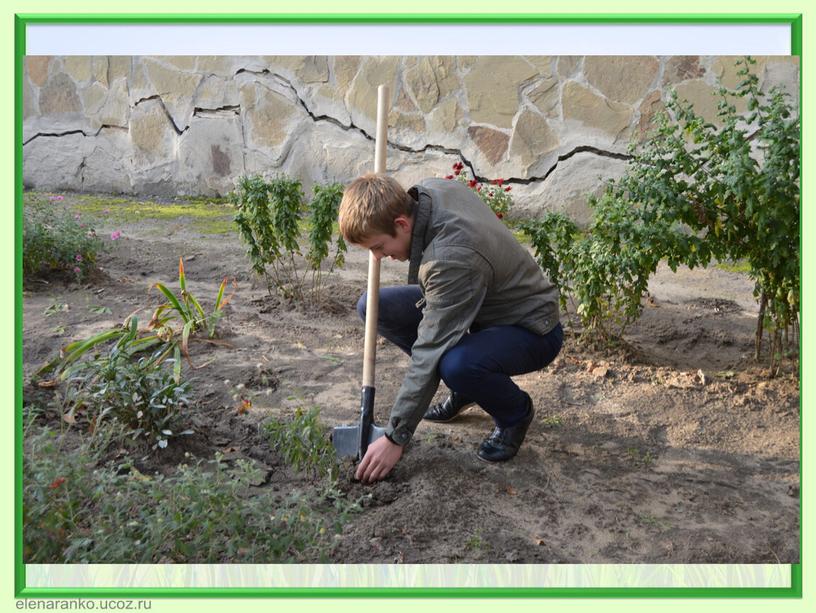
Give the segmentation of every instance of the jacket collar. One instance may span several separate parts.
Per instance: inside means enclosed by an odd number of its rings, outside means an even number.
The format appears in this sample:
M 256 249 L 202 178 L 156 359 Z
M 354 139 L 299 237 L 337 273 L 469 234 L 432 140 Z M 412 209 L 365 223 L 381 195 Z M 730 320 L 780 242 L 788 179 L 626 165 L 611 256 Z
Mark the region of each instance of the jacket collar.
M 416 185 L 408 189 L 408 194 L 415 200 L 408 277 L 408 284 L 418 284 L 418 272 L 424 250 L 430 240 L 428 234 L 432 209 L 432 202 L 429 194 Z

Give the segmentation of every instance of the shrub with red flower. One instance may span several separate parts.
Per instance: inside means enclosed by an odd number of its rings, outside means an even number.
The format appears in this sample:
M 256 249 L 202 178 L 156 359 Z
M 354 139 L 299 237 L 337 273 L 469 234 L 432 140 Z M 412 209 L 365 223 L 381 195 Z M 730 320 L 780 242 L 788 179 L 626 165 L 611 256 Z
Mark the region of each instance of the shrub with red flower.
M 511 190 L 511 186 L 501 187 L 505 184 L 506 180 L 502 178 L 494 179 L 484 183 L 470 176 L 467 171 L 463 172 L 464 166 L 462 162 L 457 162 L 452 166 L 454 173 L 451 175 L 446 175 L 445 178 L 451 180 L 457 180 L 463 183 L 476 192 L 479 196 L 496 214 L 499 219 L 503 219 L 507 213 L 512 202 L 512 197 L 508 194 Z

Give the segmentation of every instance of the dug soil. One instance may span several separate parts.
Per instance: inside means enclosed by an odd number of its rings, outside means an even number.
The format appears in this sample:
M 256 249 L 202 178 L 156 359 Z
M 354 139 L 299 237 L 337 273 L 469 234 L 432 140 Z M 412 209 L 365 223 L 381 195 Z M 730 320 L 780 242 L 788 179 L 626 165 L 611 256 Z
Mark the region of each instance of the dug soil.
M 449 424 L 421 423 L 402 460 L 386 480 L 369 487 L 352 480 L 347 466 L 340 487 L 363 506 L 336 540 L 329 560 L 344 563 L 799 563 L 799 489 L 800 413 L 797 363 L 788 361 L 774 379 L 752 359 L 757 308 L 748 276 L 714 267 L 704 270 L 657 271 L 641 319 L 628 330 L 621 349 L 606 351 L 581 349 L 570 333 L 561 355 L 547 369 L 515 379 L 534 400 L 537 415 L 518 457 L 501 466 L 479 462 L 475 450 L 493 426 L 488 415 L 475 406 Z M 161 300 L 151 284 L 160 281 L 176 289 L 178 259 L 183 256 L 190 291 L 209 307 L 224 276 L 235 279 L 234 295 L 221 322 L 219 343 L 194 343 L 190 352 L 196 369 L 184 366 L 195 400 L 187 417 L 194 434 L 153 456 L 153 469 L 169 472 L 186 452 L 208 460 L 219 450 L 229 458 L 249 457 L 266 471 L 264 486 L 285 489 L 296 479 L 259 432 L 259 425 L 271 419 L 289 420 L 297 408 L 320 407 L 320 420 L 328 427 L 353 422 L 358 415 L 364 329 L 355 312 L 356 300 L 365 289 L 367 253 L 351 250 L 345 268 L 329 277 L 321 306 L 309 308 L 269 296 L 265 284 L 254 278 L 237 234 L 198 234 L 188 220 L 117 222 L 114 214 L 93 221 L 101 237 L 121 229 L 122 234 L 99 259 L 103 273 L 86 285 L 28 280 L 24 293 L 24 393 L 28 399 L 39 393 L 28 383 L 33 372 L 67 342 L 110 328 L 140 307 L 143 322 Z M 376 420 L 385 423 L 409 360 L 382 340 L 377 345 Z M 384 261 L 382 284 L 405 282 L 406 265 Z M 246 412 L 235 393 L 252 401 Z M 68 194 L 64 202 L 71 207 L 78 197 Z

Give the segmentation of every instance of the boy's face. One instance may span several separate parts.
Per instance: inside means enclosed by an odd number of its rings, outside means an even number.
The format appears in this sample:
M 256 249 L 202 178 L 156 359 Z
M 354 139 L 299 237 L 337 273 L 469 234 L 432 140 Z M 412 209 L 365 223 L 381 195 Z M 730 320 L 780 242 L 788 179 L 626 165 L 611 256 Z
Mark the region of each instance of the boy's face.
M 408 260 L 410 256 L 410 252 L 412 232 L 412 219 L 401 215 L 395 219 L 394 225 L 395 233 L 395 237 L 388 234 L 376 234 L 366 238 L 359 245 L 364 248 L 369 249 L 377 260 L 381 260 L 384 257 L 390 257 L 395 260 L 402 261 Z

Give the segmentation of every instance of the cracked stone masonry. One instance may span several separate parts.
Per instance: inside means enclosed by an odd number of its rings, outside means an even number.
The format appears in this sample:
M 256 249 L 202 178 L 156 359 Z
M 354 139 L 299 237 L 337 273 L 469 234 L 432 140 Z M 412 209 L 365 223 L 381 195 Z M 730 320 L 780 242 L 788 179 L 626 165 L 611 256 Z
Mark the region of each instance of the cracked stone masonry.
M 516 213 L 531 214 L 544 210 L 563 211 L 581 223 L 589 218 L 586 197 L 601 190 L 605 181 L 622 175 L 629 143 L 640 141 L 672 87 L 709 120 L 716 120 L 716 87 L 736 85 L 735 58 L 704 56 L 637 56 L 617 57 L 541 56 L 508 57 L 284 56 L 239 57 L 225 56 L 27 56 L 23 81 L 23 166 L 25 186 L 38 189 L 110 192 L 138 195 L 225 195 L 238 175 L 286 172 L 299 177 L 308 192 L 314 182 L 347 181 L 372 167 L 376 88 L 381 82 L 390 86 L 388 171 L 405 184 L 432 174 L 444 176 L 455 161 L 462 161 L 481 181 L 502 176 L 513 187 Z M 797 57 L 760 57 L 755 67 L 763 91 L 780 84 L 798 101 L 799 66 Z

